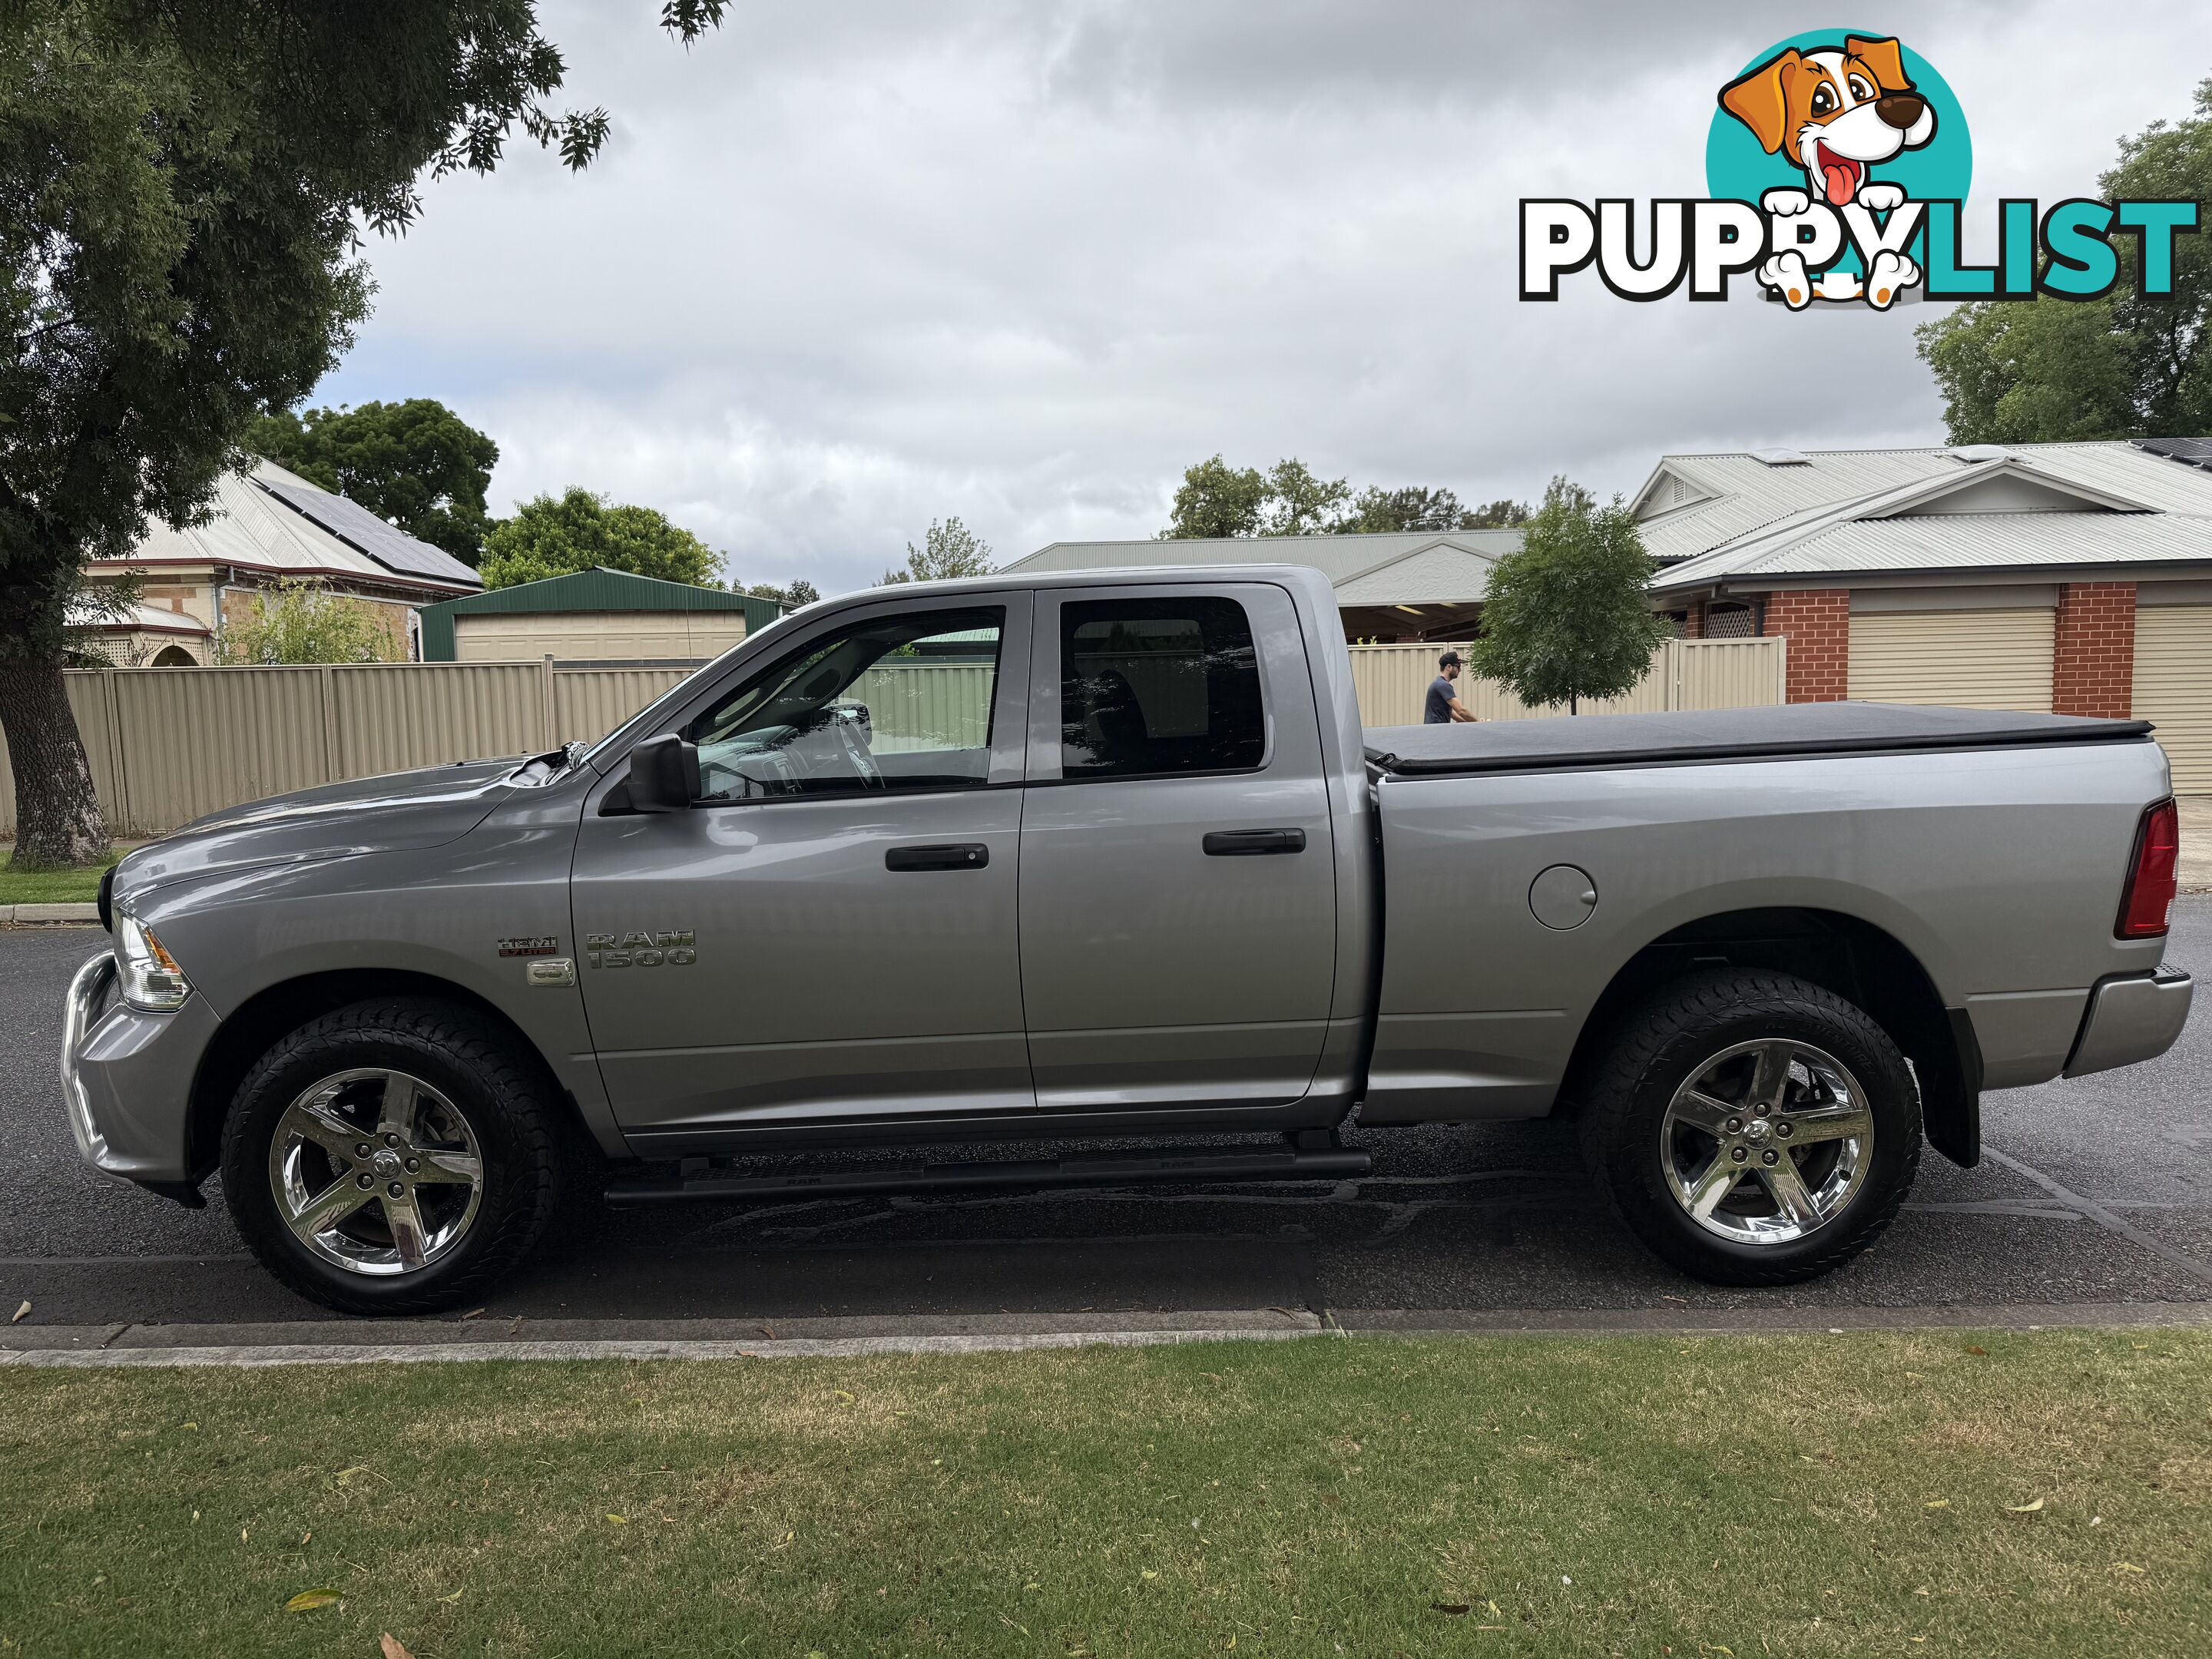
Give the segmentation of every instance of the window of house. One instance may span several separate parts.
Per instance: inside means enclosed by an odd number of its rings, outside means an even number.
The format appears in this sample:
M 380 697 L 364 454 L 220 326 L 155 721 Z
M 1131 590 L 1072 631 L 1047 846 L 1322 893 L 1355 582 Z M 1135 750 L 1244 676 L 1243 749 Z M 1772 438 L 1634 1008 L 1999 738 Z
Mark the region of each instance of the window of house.
M 1747 638 L 1756 635 L 1756 619 L 1751 606 L 1741 603 L 1719 602 L 1708 604 L 1705 608 L 1703 633 L 1707 639 Z

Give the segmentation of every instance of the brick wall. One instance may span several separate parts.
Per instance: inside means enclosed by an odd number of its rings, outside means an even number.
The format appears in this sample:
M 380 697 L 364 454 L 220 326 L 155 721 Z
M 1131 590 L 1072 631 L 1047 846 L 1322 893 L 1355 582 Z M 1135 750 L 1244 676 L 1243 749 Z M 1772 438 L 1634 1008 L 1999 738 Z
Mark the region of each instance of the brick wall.
M 1701 603 L 1692 603 L 1684 612 L 1684 623 L 1681 638 L 1694 640 L 1703 638 L 1704 606 Z
M 1849 695 L 1850 592 L 1839 589 L 1774 592 L 1766 599 L 1763 634 L 1787 638 L 1786 698 L 1791 703 L 1845 700 Z
M 2061 587 L 2056 620 L 2052 697 L 2053 712 L 2064 714 L 2125 718 L 2131 713 L 2136 589 L 2132 582 L 2067 583 Z

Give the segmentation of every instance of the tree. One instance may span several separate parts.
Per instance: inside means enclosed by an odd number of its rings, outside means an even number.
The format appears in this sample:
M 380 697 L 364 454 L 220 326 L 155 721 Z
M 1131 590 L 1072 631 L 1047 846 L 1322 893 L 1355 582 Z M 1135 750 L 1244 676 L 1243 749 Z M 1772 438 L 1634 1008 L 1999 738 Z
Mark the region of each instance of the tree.
M 1372 485 L 1353 495 L 1346 479 L 1322 479 L 1297 457 L 1279 460 L 1270 471 L 1231 468 L 1218 453 L 1187 469 L 1173 499 L 1170 525 L 1158 534 L 1161 539 L 1261 537 L 1508 527 L 1523 523 L 1529 517 L 1526 505 L 1503 499 L 1475 510 L 1464 509 L 1452 490 L 1415 486 L 1388 490 Z
M 368 307 L 371 282 L 356 253 L 359 228 L 398 234 L 416 216 L 420 175 L 494 169 L 515 130 L 581 168 L 606 140 L 607 112 L 547 108 L 565 73 L 561 53 L 538 32 L 533 0 L 435 0 L 335 9 L 313 0 L 19 0 L 0 9 L 0 715 L 16 781 L 18 866 L 88 864 L 106 854 L 107 836 L 61 676 L 68 605 L 87 559 L 127 555 L 155 516 L 179 526 L 198 521 L 255 416 L 301 401 L 342 354 Z M 687 44 L 720 21 L 727 0 L 666 0 L 662 25 Z
M 354 408 L 311 410 L 303 416 L 288 409 L 251 424 L 241 442 L 248 452 L 276 462 L 325 489 L 342 494 L 416 538 L 441 548 L 472 568 L 479 564 L 489 524 L 485 495 L 500 452 L 495 441 L 434 399 L 416 398 L 399 403 L 370 402 Z
M 731 584 L 732 592 L 741 592 L 749 596 L 770 600 L 787 609 L 796 609 L 818 601 L 821 596 L 815 586 L 804 579 L 796 579 L 786 587 L 763 582 L 742 587 L 733 580 Z
M 1463 507 L 1452 489 L 1411 486 L 1389 491 L 1370 485 L 1354 499 L 1352 514 L 1337 526 L 1342 534 L 1513 527 L 1525 523 L 1530 515 L 1525 504 L 1502 498 L 1474 510 Z
M 1567 703 L 1577 713 L 1580 698 L 1615 696 L 1629 690 L 1649 669 L 1652 653 L 1669 629 L 1647 602 L 1646 586 L 1656 567 L 1643 546 L 1633 514 L 1620 497 L 1601 510 L 1587 490 L 1557 477 L 1527 526 L 1523 546 L 1499 559 L 1492 573 L 1482 617 L 1483 635 L 1470 647 L 1470 665 L 1475 673 L 1499 681 L 1532 707 Z
M 1218 454 L 1188 468 L 1173 499 L 1170 525 L 1158 534 L 1161 539 L 1228 538 L 1258 535 L 1268 491 L 1267 478 L 1256 469 L 1232 469 Z
M 1498 529 L 1519 527 L 1526 525 L 1533 515 L 1526 503 L 1504 498 L 1499 498 L 1480 507 L 1463 512 L 1460 527 L 1466 529 Z
M 929 526 L 922 548 L 907 544 L 907 568 L 885 572 L 880 586 L 988 575 L 994 573 L 990 546 L 966 527 L 957 516 Z
M 394 629 L 390 611 L 333 591 L 309 579 L 282 581 L 273 594 L 255 594 L 252 618 L 227 623 L 222 635 L 220 659 L 223 664 L 248 665 L 373 663 L 402 660 L 404 635 Z
M 652 507 L 611 504 L 602 495 L 573 486 L 559 497 L 544 494 L 520 505 L 513 518 L 496 522 L 487 537 L 481 573 L 487 588 L 497 588 L 601 567 L 693 586 L 713 586 L 721 562 L 720 555 Z
M 1352 495 L 1346 479 L 1322 480 L 1297 458 L 1280 459 L 1267 475 L 1267 495 L 1259 532 L 1263 538 L 1334 533 L 1340 532 L 1344 509 Z
M 1463 514 L 1455 493 L 1447 489 L 1432 489 L 1416 486 L 1389 490 L 1372 485 L 1361 491 L 1352 503 L 1352 513 L 1342 526 L 1346 533 L 1367 533 L 1459 529 Z
M 2137 255 L 2131 239 L 2115 239 L 2123 271 L 2118 286 L 2105 299 L 2080 302 L 2042 295 L 2032 301 L 1968 302 L 1916 328 L 1917 348 L 1945 395 L 1948 434 L 1954 444 L 2193 435 L 2212 431 L 2212 356 L 2205 346 L 2207 323 L 2212 320 L 2212 248 L 2203 233 L 2173 241 L 2174 293 L 2169 298 L 2145 298 L 2134 279 Z M 2212 222 L 2212 80 L 2197 88 L 2194 116 L 2172 125 L 2159 120 L 2121 143 L 2118 163 L 2099 179 L 2102 199 L 2194 199 Z
M 1159 533 L 1161 540 L 1329 533 L 1337 528 L 1351 490 L 1344 479 L 1323 480 L 1297 458 L 1281 459 L 1269 471 L 1228 467 L 1219 454 L 1188 468 L 1173 500 L 1170 526 Z

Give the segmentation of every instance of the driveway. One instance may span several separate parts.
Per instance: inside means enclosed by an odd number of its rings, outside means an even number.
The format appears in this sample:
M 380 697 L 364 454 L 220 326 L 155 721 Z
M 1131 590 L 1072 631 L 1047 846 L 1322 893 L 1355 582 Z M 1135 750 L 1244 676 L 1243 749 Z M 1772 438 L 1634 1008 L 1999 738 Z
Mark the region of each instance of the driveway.
M 730 1321 L 773 1332 L 778 1320 L 929 1316 L 1173 1314 L 1203 1310 L 1312 1310 L 1351 1327 L 1467 1323 L 1502 1310 L 1638 1310 L 1682 1317 L 1778 1312 L 2212 1302 L 2212 1115 L 2204 1085 L 2212 1024 L 2201 1013 L 2174 1051 L 2151 1066 L 1986 1098 L 1984 1164 L 1966 1172 L 1929 1153 L 1915 1196 L 1884 1242 L 1844 1273 L 1785 1292 L 1717 1291 L 1656 1264 L 1610 1217 L 1582 1178 L 1570 1135 L 1543 1123 L 1373 1133 L 1376 1175 L 1334 1187 L 1075 1193 L 683 1206 L 623 1213 L 574 1205 L 539 1261 L 491 1302 L 482 1323 L 548 1330 L 545 1322 Z M 55 1097 L 59 1000 L 70 971 L 103 941 L 91 930 L 0 930 L 0 1314 L 31 1301 L 25 1326 L 288 1325 L 331 1317 L 274 1285 L 246 1255 L 210 1182 L 210 1207 L 196 1212 L 95 1176 L 78 1164 Z M 2169 959 L 2212 977 L 2212 897 L 2182 899 Z

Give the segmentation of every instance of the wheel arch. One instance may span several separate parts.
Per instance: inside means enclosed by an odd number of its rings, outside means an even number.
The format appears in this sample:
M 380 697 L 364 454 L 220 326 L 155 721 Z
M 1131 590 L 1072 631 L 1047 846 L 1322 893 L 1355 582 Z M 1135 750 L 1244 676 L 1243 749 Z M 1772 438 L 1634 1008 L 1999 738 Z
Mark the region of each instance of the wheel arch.
M 1911 1063 L 1921 1092 L 1925 1138 L 1931 1146 L 1963 1168 L 1979 1161 L 1980 1052 L 1964 1010 L 1947 1008 L 1932 977 L 1911 948 L 1886 929 L 1857 915 L 1816 907 L 1780 906 L 1723 910 L 1675 927 L 1644 945 L 1623 963 L 1589 1011 L 1571 1052 L 1560 1097 L 1565 1103 L 1578 1098 L 1577 1077 L 1601 1055 L 1607 1035 L 1630 1007 L 1673 978 L 1713 966 L 1754 967 L 1795 975 L 1850 1000 L 1881 1025 Z
M 370 1000 L 422 998 L 462 1006 L 509 1038 L 517 1052 L 536 1064 L 548 1089 L 577 1132 L 589 1138 L 591 1131 L 573 1094 L 562 1086 L 547 1057 L 528 1034 L 493 1002 L 455 981 L 419 971 L 380 968 L 328 970 L 276 982 L 257 992 L 226 1018 L 198 1061 L 190 1098 L 186 1150 L 194 1187 L 205 1179 L 219 1162 L 223 1123 L 241 1083 L 256 1061 L 283 1035 L 339 1008 Z

